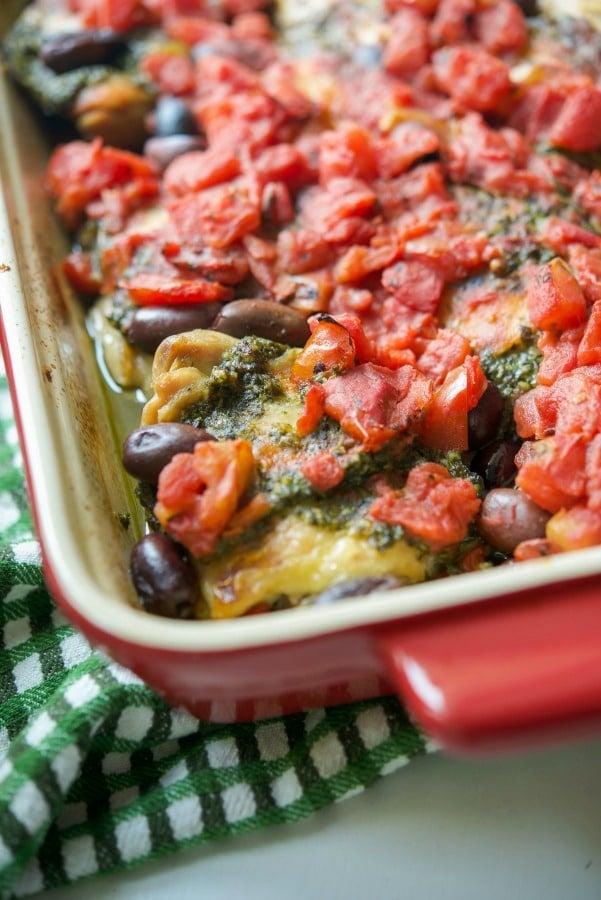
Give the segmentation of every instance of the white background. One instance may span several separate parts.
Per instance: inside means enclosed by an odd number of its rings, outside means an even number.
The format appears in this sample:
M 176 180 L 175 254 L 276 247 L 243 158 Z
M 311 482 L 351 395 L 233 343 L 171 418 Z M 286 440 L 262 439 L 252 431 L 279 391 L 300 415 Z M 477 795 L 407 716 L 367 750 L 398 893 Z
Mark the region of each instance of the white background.
M 45 892 L 44 900 L 208 900 L 356 900 L 584 900 L 601 900 L 601 740 L 507 758 L 483 761 L 449 759 L 439 754 L 417 759 L 359 795 L 323 811 L 296 825 L 281 826 L 171 856 L 160 863 L 151 863 L 121 875 L 100 877 L 67 889 Z

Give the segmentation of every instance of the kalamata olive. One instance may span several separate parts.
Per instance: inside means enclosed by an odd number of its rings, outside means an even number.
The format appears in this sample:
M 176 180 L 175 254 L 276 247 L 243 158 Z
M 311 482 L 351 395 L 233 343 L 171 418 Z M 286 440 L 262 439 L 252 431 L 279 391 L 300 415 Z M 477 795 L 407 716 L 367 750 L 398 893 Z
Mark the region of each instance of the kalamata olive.
M 195 606 L 198 596 L 198 588 L 196 576 L 192 565 L 172 539 L 161 533 L 152 533 L 145 536 L 134 545 L 130 560 L 131 579 L 142 605 L 147 612 L 166 617 L 185 619 L 194 618 Z
M 198 135 L 198 124 L 191 110 L 184 100 L 178 97 L 170 95 L 163 95 L 157 102 L 154 112 L 154 134 L 159 137 L 165 137 L 175 135 Z
M 199 135 L 176 134 L 162 137 L 151 137 L 145 143 L 143 149 L 144 156 L 155 165 L 158 171 L 162 173 L 173 160 L 184 153 L 197 150 L 204 150 L 206 146 L 206 139 Z
M 482 537 L 495 548 L 507 554 L 511 554 L 517 545 L 524 541 L 544 537 L 546 524 L 550 517 L 549 513 L 541 508 L 522 491 L 509 488 L 498 488 L 490 491 L 484 498 L 476 523 L 477 530 Z
M 58 75 L 85 66 L 89 66 L 107 63 L 126 48 L 123 37 L 119 32 L 109 28 L 100 28 L 76 32 L 71 32 L 49 35 L 43 39 L 40 49 L 40 59 Z
M 515 463 L 515 456 L 521 446 L 520 442 L 507 440 L 497 440 L 483 447 L 475 453 L 470 464 L 470 468 L 482 477 L 487 490 L 510 485 L 514 480 L 517 469 Z
M 138 349 L 148 353 L 154 353 L 162 340 L 169 336 L 200 328 L 208 328 L 214 320 L 221 308 L 221 303 L 208 303 L 204 304 L 187 304 L 168 306 L 158 306 L 136 307 L 124 328 L 124 332 L 126 339 L 130 344 Z
M 156 482 L 163 467 L 178 453 L 191 452 L 197 443 L 213 439 L 211 435 L 201 429 L 185 423 L 171 422 L 164 422 L 141 427 L 130 433 L 123 443 L 122 454 L 123 465 L 127 472 L 139 480 L 151 484 Z
M 498 388 L 493 382 L 489 381 L 488 385 L 475 408 L 468 412 L 468 444 L 471 449 L 478 449 L 496 438 L 504 407 L 504 400 Z
M 253 335 L 293 346 L 303 346 L 310 336 L 310 331 L 305 316 L 298 311 L 275 301 L 258 299 L 239 299 L 225 304 L 213 323 L 212 329 L 239 338 L 249 335 Z
M 313 597 L 312 605 L 324 605 L 336 602 L 342 599 L 361 596 L 379 591 L 391 590 L 403 586 L 403 582 L 394 576 L 390 575 L 383 575 L 379 576 L 365 576 L 336 583 Z

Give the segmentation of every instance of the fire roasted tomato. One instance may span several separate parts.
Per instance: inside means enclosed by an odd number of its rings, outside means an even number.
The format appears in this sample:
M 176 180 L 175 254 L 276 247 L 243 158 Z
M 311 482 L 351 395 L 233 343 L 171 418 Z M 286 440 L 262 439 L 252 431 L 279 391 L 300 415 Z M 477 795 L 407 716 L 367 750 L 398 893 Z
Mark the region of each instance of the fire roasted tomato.
M 539 267 L 534 277 L 528 284 L 528 306 L 531 322 L 536 328 L 559 330 L 574 327 L 586 320 L 587 312 L 586 298 L 578 282 L 565 263 L 559 256 L 549 263 Z
M 478 357 L 468 356 L 461 365 L 449 371 L 442 383 L 435 389 L 431 400 L 424 412 L 420 428 L 420 434 L 423 442 L 427 446 L 442 450 L 468 450 L 468 413 L 475 407 L 486 388 L 487 382 Z
M 154 193 L 158 192 L 158 181 L 155 172 L 150 163 L 140 156 L 128 151 L 104 146 L 101 139 L 97 138 L 91 142 L 75 141 L 59 146 L 52 155 L 47 168 L 46 179 L 50 192 L 56 201 L 57 210 L 69 227 L 73 228 L 79 224 L 88 204 L 99 198 L 104 190 L 125 185 L 129 186 L 139 178 L 154 184 Z
M 480 509 L 480 502 L 473 484 L 465 479 L 453 478 L 443 466 L 433 463 L 424 463 L 411 470 L 404 488 L 399 492 L 386 487 L 370 508 L 370 513 L 373 518 L 392 524 L 400 524 L 413 535 L 425 541 L 434 549 L 440 549 L 461 541 L 466 537 L 469 525 Z
M 353 367 L 355 360 L 355 346 L 349 331 L 330 316 L 323 316 L 318 318 L 316 327 L 295 362 L 292 369 L 292 376 L 300 380 L 308 380 L 316 376 L 339 373 Z
M 154 514 L 165 529 L 194 555 L 201 557 L 211 552 L 217 540 L 227 527 L 235 527 L 237 514 L 247 520 L 249 505 L 261 515 L 265 511 L 261 504 L 251 502 L 240 509 L 242 499 L 251 485 L 255 470 L 252 446 L 248 441 L 239 439 L 221 442 L 207 441 L 197 444 L 193 452 L 176 454 L 160 473 Z

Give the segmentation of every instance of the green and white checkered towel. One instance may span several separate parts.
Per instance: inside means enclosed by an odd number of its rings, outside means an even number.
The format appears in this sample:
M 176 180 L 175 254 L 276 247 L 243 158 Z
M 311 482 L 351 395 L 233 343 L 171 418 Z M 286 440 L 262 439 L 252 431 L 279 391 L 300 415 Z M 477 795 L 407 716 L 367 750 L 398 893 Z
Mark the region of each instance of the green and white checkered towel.
M 136 677 L 92 648 L 60 615 L 45 588 L 23 480 L 19 450 L 6 381 L 0 371 L 0 897 L 23 897 L 98 874 L 123 870 L 183 849 L 306 817 L 324 806 L 348 798 L 427 749 L 426 741 L 413 728 L 395 697 L 250 723 L 230 726 L 201 723 L 183 710 L 171 708 Z

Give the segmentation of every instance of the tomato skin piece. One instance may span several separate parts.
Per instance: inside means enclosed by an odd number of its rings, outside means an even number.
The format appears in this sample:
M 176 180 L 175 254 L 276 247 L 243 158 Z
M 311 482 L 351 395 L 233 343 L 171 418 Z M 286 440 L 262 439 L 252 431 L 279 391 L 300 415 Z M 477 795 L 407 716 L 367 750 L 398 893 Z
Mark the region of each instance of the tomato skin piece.
M 443 381 L 434 391 L 432 398 L 424 412 L 420 427 L 420 438 L 426 446 L 442 450 L 457 450 L 464 451 L 469 448 L 468 435 L 468 414 L 477 404 L 488 384 L 478 357 L 468 356 L 461 365 L 448 372 Z
M 329 375 L 344 371 L 352 367 L 355 362 L 355 347 L 349 331 L 330 316 L 323 316 L 318 319 L 316 327 L 293 364 L 291 372 L 293 378 L 300 380 L 309 380 L 318 375 Z
M 533 278 L 529 281 L 527 293 L 528 310 L 531 322 L 534 327 L 545 330 L 561 330 L 575 327 L 585 321 L 587 316 L 587 308 L 586 299 L 581 287 L 563 259 L 556 257 L 549 263 L 538 267 Z
M 325 451 L 308 458 L 301 464 L 301 471 L 311 484 L 314 489 L 320 492 L 326 492 L 337 486 L 344 479 L 344 468 L 340 462 L 333 454 Z
M 472 483 L 466 479 L 452 478 L 447 469 L 436 463 L 423 463 L 410 471 L 404 488 L 400 492 L 388 488 L 372 503 L 369 513 L 375 519 L 393 524 L 399 524 L 413 535 L 427 542 L 435 551 L 457 543 L 465 538 L 470 524 L 479 511 L 481 502 Z
M 577 351 L 577 360 L 579 365 L 593 365 L 597 363 L 601 363 L 601 302 L 597 301 L 592 307 L 589 318 Z
M 146 273 L 142 272 L 130 278 L 121 280 L 120 286 L 126 290 L 134 303 L 141 306 L 208 303 L 232 299 L 233 294 L 232 290 L 216 282 L 212 282 L 205 279 L 186 279 L 153 273 Z

